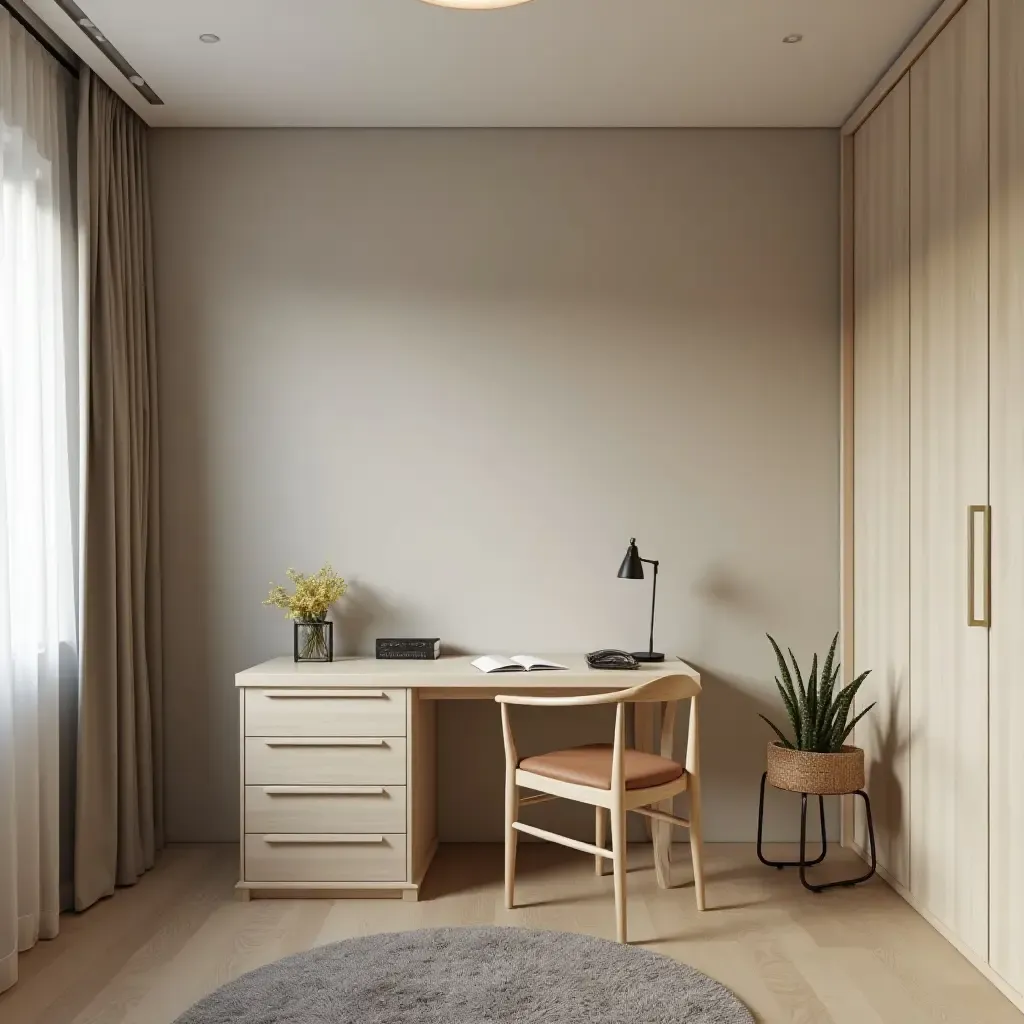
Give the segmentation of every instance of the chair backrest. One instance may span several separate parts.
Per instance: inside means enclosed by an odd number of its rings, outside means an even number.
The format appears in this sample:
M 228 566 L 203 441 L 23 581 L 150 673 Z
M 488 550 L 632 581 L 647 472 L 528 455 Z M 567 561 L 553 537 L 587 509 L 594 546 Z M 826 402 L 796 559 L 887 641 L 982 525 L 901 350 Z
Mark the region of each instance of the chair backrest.
M 515 694 L 499 694 L 494 699 L 501 705 L 514 704 L 548 707 L 564 707 L 647 702 L 675 701 L 699 695 L 701 691 L 701 684 L 692 677 L 680 674 L 669 674 L 622 690 L 570 696 L 538 696 L 525 693 Z
M 644 683 L 623 692 L 623 703 L 654 702 L 662 703 L 662 713 L 658 752 L 663 757 L 674 760 L 674 741 L 679 701 L 690 697 L 691 705 L 690 712 L 691 732 L 687 748 L 696 743 L 697 697 L 700 692 L 700 684 L 690 677 L 676 675 L 661 678 Z M 618 721 L 615 741 L 619 740 L 620 731 Z M 619 704 L 620 713 L 623 705 Z
M 673 702 L 700 694 L 700 684 L 691 677 L 677 674 L 662 677 L 642 683 L 634 687 L 608 695 L 616 698 L 615 702 L 635 703 L 640 702 Z
M 669 674 L 623 690 L 587 695 L 556 697 L 546 697 L 523 694 L 498 695 L 494 698 L 501 706 L 506 758 L 510 763 L 517 762 L 517 754 L 512 733 L 508 710 L 510 704 L 547 707 L 565 707 L 616 704 L 613 761 L 620 777 L 622 753 L 625 745 L 625 705 L 630 703 L 653 702 L 663 703 L 659 750 L 661 757 L 673 758 L 675 725 L 679 700 L 690 698 L 691 702 L 688 761 L 690 757 L 690 744 L 696 749 L 697 699 L 701 691 L 701 683 L 689 676 L 678 674 Z

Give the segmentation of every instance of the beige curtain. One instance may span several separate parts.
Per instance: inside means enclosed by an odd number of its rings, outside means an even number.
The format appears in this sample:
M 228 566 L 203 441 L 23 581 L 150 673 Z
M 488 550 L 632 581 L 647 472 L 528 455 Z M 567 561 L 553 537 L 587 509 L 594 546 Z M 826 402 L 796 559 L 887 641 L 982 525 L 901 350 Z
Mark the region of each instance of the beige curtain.
M 76 356 L 74 307 L 65 318 L 65 298 L 74 295 L 75 224 L 72 205 L 69 113 L 73 108 L 72 79 L 8 13 L 0 8 L 0 992 L 17 982 L 20 955 L 42 938 L 54 938 L 59 929 L 59 687 L 62 670 L 77 662 L 73 542 L 75 517 L 71 496 L 72 433 L 69 429 L 66 355 Z
M 151 229 L 145 125 L 100 79 L 86 71 L 80 80 L 79 171 L 82 322 L 87 379 L 84 451 L 82 643 L 75 842 L 75 907 L 82 910 L 120 886 L 133 884 L 152 864 L 163 841 L 160 586 L 157 387 Z

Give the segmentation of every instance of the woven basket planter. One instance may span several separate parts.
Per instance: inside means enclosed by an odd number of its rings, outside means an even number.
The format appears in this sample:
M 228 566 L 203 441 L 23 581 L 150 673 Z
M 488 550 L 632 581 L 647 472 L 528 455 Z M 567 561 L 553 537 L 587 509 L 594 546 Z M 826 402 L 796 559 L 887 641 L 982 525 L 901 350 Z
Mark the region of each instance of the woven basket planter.
M 864 788 L 865 781 L 865 759 L 863 749 L 845 745 L 840 753 L 822 753 L 789 749 L 776 742 L 768 744 L 767 767 L 768 782 L 777 789 L 819 795 L 839 795 L 853 793 Z

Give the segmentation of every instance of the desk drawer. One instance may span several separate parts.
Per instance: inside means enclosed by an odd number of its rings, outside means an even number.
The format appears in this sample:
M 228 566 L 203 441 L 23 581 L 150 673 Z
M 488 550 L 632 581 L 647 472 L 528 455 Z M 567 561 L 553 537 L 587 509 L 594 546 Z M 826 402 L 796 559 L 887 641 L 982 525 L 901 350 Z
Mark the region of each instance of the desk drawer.
M 370 835 L 333 835 L 329 834 L 281 835 L 245 835 L 245 879 L 250 882 L 365 882 L 404 881 L 406 877 L 406 836 L 382 834 Z
M 397 737 L 284 737 L 250 738 L 245 739 L 245 783 L 255 785 L 404 785 L 406 781 L 406 738 Z
M 405 736 L 407 731 L 406 708 L 406 691 L 401 689 L 362 690 L 355 689 L 248 689 L 245 695 L 245 735 L 250 736 Z
M 251 833 L 404 833 L 406 829 L 406 786 L 250 786 L 245 789 L 245 832 Z

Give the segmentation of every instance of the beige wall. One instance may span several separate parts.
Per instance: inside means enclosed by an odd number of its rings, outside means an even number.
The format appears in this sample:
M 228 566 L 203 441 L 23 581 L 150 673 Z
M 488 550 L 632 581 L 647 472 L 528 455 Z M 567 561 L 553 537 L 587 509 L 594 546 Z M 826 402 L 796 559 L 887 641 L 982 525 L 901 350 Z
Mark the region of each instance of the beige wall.
M 704 766 L 708 839 L 752 839 L 767 730 L 756 712 L 778 710 L 766 629 L 807 656 L 825 647 L 838 625 L 838 139 L 827 131 L 292 131 L 156 131 L 152 137 L 163 434 L 168 835 L 175 840 L 228 839 L 237 834 L 237 708 L 233 672 L 290 648 L 289 624 L 259 602 L 290 565 L 310 570 L 329 559 L 353 584 L 338 617 L 344 649 L 370 652 L 376 634 L 429 634 L 466 650 L 528 652 L 644 645 L 650 584 L 616 580 L 615 571 L 632 534 L 646 556 L 661 558 L 657 644 L 706 670 Z M 443 839 L 497 839 L 500 834 L 501 733 L 493 704 L 445 705 L 440 724 Z M 521 749 L 606 736 L 604 720 L 563 714 L 524 716 Z M 769 837 L 794 836 L 796 808 L 781 801 Z M 537 820 L 569 813 L 544 807 Z

